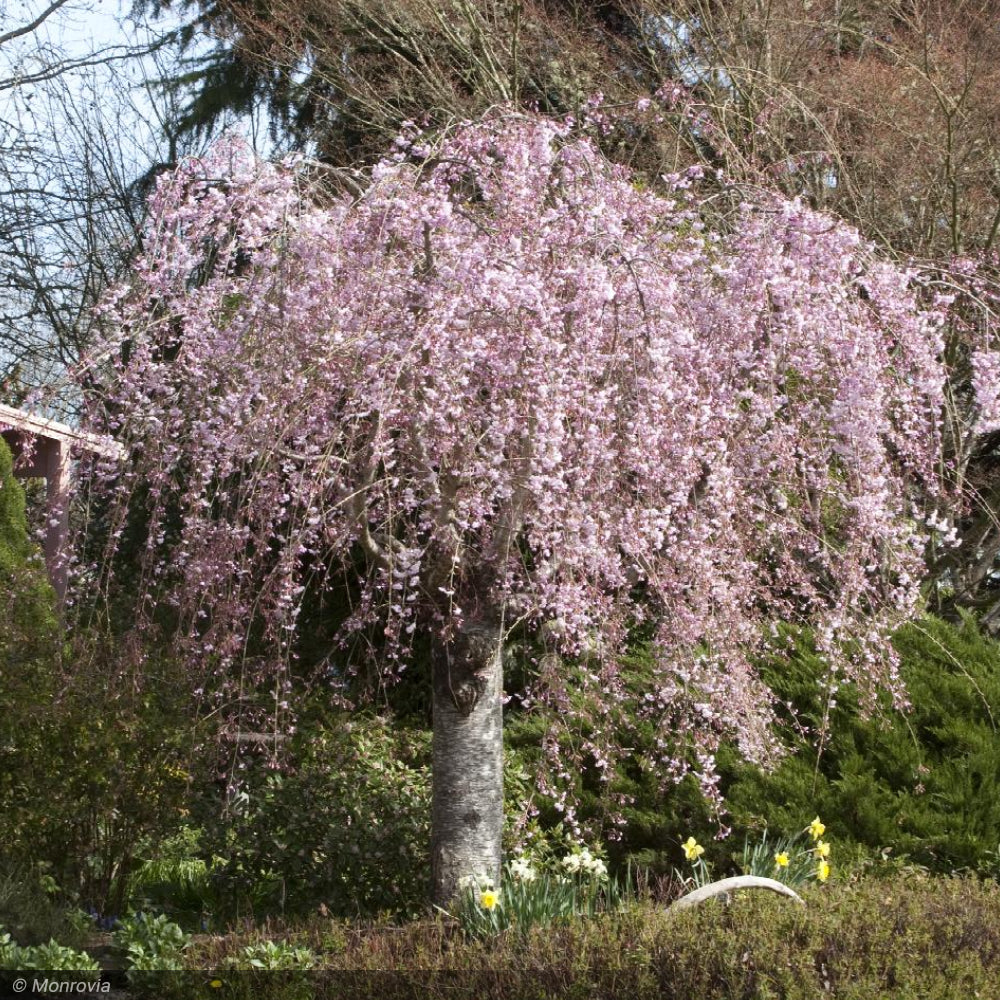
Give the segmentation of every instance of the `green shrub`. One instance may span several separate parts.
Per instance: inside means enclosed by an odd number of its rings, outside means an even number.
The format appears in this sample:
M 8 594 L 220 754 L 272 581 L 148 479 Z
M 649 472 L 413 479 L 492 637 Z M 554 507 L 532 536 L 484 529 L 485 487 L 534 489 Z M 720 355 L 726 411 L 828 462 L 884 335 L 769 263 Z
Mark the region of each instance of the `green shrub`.
M 183 953 L 190 945 L 191 939 L 178 925 L 172 922 L 164 915 L 157 915 L 141 912 L 122 921 L 117 925 L 114 936 L 115 944 L 125 952 L 129 970 L 141 971 L 178 971 L 184 968 Z
M 151 652 L 141 652 L 78 626 L 70 643 L 64 638 L 41 557 L 28 536 L 23 489 L 12 476 L 11 455 L 0 439 L 0 867 L 8 872 L 33 870 L 41 863 L 60 890 L 59 905 L 77 904 L 109 914 L 120 914 L 138 848 L 177 829 L 198 770 L 210 773 L 214 760 L 195 718 L 189 680 L 179 666 Z
M 45 944 L 21 949 L 18 968 L 22 970 L 90 972 L 98 972 L 100 968 L 99 964 L 87 954 L 59 944 L 53 939 Z
M 195 719 L 186 677 L 175 665 L 148 656 L 139 667 L 124 665 L 112 643 L 95 647 L 79 638 L 71 668 L 52 664 L 43 681 L 53 689 L 43 702 L 36 691 L 19 698 L 3 722 L 4 736 L 0 753 L 0 861 L 12 867 L 44 863 L 62 891 L 62 899 L 113 917 L 122 913 L 139 852 L 153 853 L 158 842 L 178 829 L 195 803 L 191 790 L 206 789 L 218 753 Z
M 29 796 L 38 797 L 38 789 L 29 789 L 30 780 L 24 773 L 25 726 L 47 710 L 56 694 L 56 680 L 61 652 L 54 593 L 48 583 L 41 554 L 29 538 L 24 492 L 19 482 L 14 478 L 11 453 L 5 441 L 0 437 L 0 856 L 18 839 L 14 823 L 17 804 Z M 33 743 L 31 750 L 44 752 L 44 748 Z M 13 868 L 8 858 L 7 869 Z
M 981 635 L 971 619 L 954 625 L 929 617 L 901 628 L 894 639 L 913 710 L 902 714 L 883 703 L 878 714 L 866 718 L 859 709 L 858 693 L 849 685 L 841 688 L 829 716 L 820 751 L 800 734 L 803 726 L 814 735 L 823 731 L 825 706 L 818 689 L 824 666 L 809 646 L 809 636 L 799 636 L 791 662 L 764 664 L 764 676 L 781 701 L 792 705 L 793 711 L 784 713 L 784 736 L 794 751 L 771 775 L 737 762 L 731 753 L 726 757 L 724 790 L 736 827 L 757 831 L 765 827 L 791 834 L 802 828 L 803 817 L 823 815 L 839 856 L 853 848 L 871 854 L 886 849 L 936 871 L 994 866 L 1000 825 L 1000 644 Z
M 272 771 L 250 777 L 236 802 L 235 816 L 226 822 L 212 850 L 223 860 L 211 876 L 219 897 L 244 901 L 258 912 L 304 912 L 322 904 L 331 915 L 373 915 L 381 911 L 401 914 L 418 912 L 424 905 L 429 892 L 430 754 L 429 732 L 409 729 L 385 717 L 344 719 L 340 727 L 301 734 L 284 772 Z

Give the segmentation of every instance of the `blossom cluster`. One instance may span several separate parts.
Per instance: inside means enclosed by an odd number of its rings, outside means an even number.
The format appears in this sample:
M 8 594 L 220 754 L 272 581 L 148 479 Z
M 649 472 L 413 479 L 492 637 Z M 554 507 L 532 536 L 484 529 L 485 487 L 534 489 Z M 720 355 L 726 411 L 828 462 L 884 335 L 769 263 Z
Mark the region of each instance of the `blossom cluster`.
M 528 860 L 522 857 L 517 857 L 509 864 L 509 871 L 511 876 L 516 882 L 527 883 L 534 882 L 537 878 L 537 870 Z
M 603 860 L 593 855 L 587 847 L 583 847 L 579 852 L 570 853 L 563 858 L 561 863 L 563 870 L 572 875 L 582 875 L 600 879 L 607 877 L 607 868 Z

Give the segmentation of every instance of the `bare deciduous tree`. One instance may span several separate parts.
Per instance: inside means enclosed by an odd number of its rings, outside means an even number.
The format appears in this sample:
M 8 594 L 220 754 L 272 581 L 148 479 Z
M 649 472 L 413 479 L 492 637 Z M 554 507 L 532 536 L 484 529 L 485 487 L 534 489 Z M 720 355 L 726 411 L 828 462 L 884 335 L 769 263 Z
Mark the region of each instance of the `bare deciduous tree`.
M 75 7 L 62 0 L 0 36 L 0 396 L 19 404 L 30 391 L 45 387 L 49 400 L 63 410 L 73 404 L 60 388 L 68 385 L 63 376 L 90 340 L 95 320 L 93 308 L 107 288 L 122 275 L 140 243 L 145 197 L 152 177 L 193 147 L 191 138 L 179 141 L 175 125 L 179 115 L 178 97 L 153 83 L 173 70 L 162 34 L 135 35 L 125 43 L 72 48 L 60 41 L 52 23 Z

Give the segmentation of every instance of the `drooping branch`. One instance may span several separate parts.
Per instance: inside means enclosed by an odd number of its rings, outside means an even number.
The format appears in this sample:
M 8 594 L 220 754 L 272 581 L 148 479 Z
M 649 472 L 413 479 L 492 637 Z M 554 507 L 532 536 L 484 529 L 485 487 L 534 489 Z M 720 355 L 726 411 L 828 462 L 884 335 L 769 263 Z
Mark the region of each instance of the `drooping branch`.
M 387 678 L 407 664 L 421 635 L 444 648 L 474 627 L 502 639 L 504 599 L 528 628 L 562 622 L 552 644 L 573 655 L 600 648 L 609 667 L 588 675 L 594 695 L 609 707 L 637 696 L 613 669 L 634 621 L 663 621 L 651 642 L 656 659 L 644 709 L 663 735 L 663 767 L 682 771 L 683 739 L 735 735 L 747 755 L 766 760 L 770 701 L 748 657 L 764 636 L 764 608 L 816 625 L 828 658 L 859 684 L 895 684 L 886 633 L 919 606 L 922 528 L 910 511 L 920 475 L 933 479 L 943 378 L 934 325 L 904 271 L 873 256 L 855 233 L 799 203 L 768 196 L 741 206 L 739 224 L 708 237 L 693 176 L 662 192 L 635 185 L 570 125 L 502 111 L 482 122 L 430 138 L 436 155 L 417 164 L 403 155 L 380 164 L 363 196 L 309 201 L 293 169 L 260 165 L 228 143 L 208 162 L 188 162 L 154 193 L 154 229 L 136 278 L 109 309 L 110 342 L 147 321 L 152 301 L 183 331 L 184 352 L 167 362 L 139 338 L 109 391 L 150 489 L 186 512 L 180 545 L 162 523 L 150 524 L 159 576 L 186 597 L 225 579 L 233 598 L 214 607 L 212 644 L 249 626 L 249 607 L 271 616 L 271 632 L 294 642 L 309 564 L 336 546 L 359 595 L 341 635 L 379 628 L 369 653 Z M 255 479 L 234 532 L 213 491 L 222 464 L 233 471 L 253 466 Z M 569 716 L 556 658 L 529 683 Z M 836 515 L 820 538 L 811 496 Z M 298 462 L 315 448 L 334 451 L 330 464 Z M 184 648 L 202 663 L 204 637 L 195 631 Z M 229 174 L 217 197 L 205 198 L 206 179 Z M 600 753 L 614 756 L 616 733 L 608 726 Z M 265 606 L 256 598 L 279 557 Z M 478 657 L 468 657 L 473 710 Z M 252 244 L 253 268 L 231 266 Z M 366 568 L 347 557 L 354 545 L 365 551 Z M 452 703 L 456 667 L 444 671 Z M 867 300 L 856 294 L 863 270 Z

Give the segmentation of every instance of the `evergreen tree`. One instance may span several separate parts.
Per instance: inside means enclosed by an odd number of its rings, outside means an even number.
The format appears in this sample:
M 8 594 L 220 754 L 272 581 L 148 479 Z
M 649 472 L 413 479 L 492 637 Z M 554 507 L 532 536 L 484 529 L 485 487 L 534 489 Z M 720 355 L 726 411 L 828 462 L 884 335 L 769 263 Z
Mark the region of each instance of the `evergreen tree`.
M 43 558 L 30 538 L 26 514 L 24 489 L 14 477 L 12 455 L 5 441 L 0 438 L 0 672 L 7 676 L 0 690 L 0 707 L 12 674 L 30 671 L 32 663 L 51 654 L 54 640 L 58 632 L 54 593 L 47 580 Z

